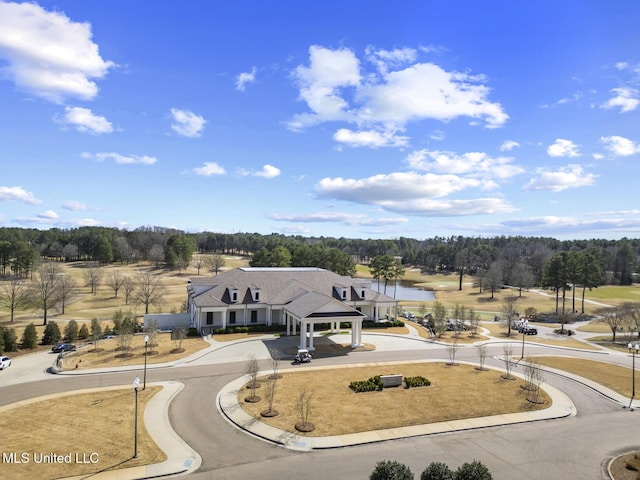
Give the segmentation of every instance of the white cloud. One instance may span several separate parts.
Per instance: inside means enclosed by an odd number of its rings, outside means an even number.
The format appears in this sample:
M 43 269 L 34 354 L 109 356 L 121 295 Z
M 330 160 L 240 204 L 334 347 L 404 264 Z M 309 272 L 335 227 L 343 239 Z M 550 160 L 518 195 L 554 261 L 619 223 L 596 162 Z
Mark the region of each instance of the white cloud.
M 276 221 L 283 221 L 301 223 L 341 223 L 349 225 L 370 226 L 397 225 L 409 222 L 407 218 L 399 217 L 392 217 L 372 219 L 363 214 L 357 214 L 337 212 L 315 212 L 307 214 L 271 214 L 266 217 Z
M 190 111 L 173 108 L 171 110 L 171 115 L 174 122 L 171 126 L 172 130 L 182 136 L 193 138 L 194 137 L 200 137 L 205 125 L 208 122 L 202 117 Z
M 112 133 L 113 129 L 112 125 L 105 117 L 94 115 L 90 109 L 79 107 L 65 107 L 65 114 L 62 123 L 74 126 L 78 131 L 96 134 Z
M 254 175 L 259 177 L 268 178 L 266 179 L 274 178 L 280 175 L 281 173 L 280 169 L 274 166 L 267 164 L 265 164 L 262 169 L 262 170 L 259 171 L 254 173 Z
M 502 151 L 510 151 L 521 146 L 520 145 L 517 141 L 508 140 L 504 141 L 500 147 L 501 152 Z
M 247 169 L 241 168 L 237 168 L 237 174 L 241 176 L 254 176 L 266 178 L 268 179 L 277 177 L 282 173 L 278 168 L 268 164 L 265 164 L 260 171 L 252 171 Z
M 578 157 L 581 155 L 578 150 L 578 147 L 572 141 L 565 139 L 557 138 L 554 144 L 550 145 L 547 150 L 548 155 L 555 157 Z
M 287 124 L 290 129 L 296 131 L 312 125 L 328 121 L 354 119 L 353 114 L 347 112 L 348 102 L 340 96 L 340 89 L 348 87 L 354 87 L 360 84 L 360 63 L 352 51 L 347 49 L 332 50 L 313 44 L 309 49 L 310 67 L 300 65 L 295 70 L 293 75 L 300 89 L 299 96 L 313 112 L 295 115 Z
M 417 51 L 413 49 L 397 49 L 392 51 L 367 49 L 366 58 L 376 66 L 376 72 L 366 72 L 353 51 L 348 49 L 333 50 L 315 45 L 309 48 L 309 66 L 298 66 L 293 74 L 300 89 L 300 99 L 304 100 L 311 111 L 295 115 L 288 123 L 288 129 L 299 130 L 328 121 L 340 121 L 357 124 L 360 131 L 379 132 L 404 131 L 407 123 L 427 119 L 436 119 L 446 122 L 462 116 L 483 121 L 489 129 L 502 126 L 508 118 L 501 105 L 487 100 L 490 89 L 484 85 L 485 78 L 480 75 L 446 71 L 439 66 L 431 63 L 416 63 Z M 378 142 L 363 143 L 363 145 L 379 146 Z
M 621 136 L 609 136 L 607 137 L 601 137 L 600 142 L 604 144 L 606 149 L 612 153 L 619 156 L 629 156 L 640 152 L 640 144 L 635 144 L 633 141 Z
M 33 205 L 37 205 L 43 203 L 35 197 L 32 193 L 25 190 L 20 186 L 9 187 L 5 186 L 0 186 L 0 201 L 17 201 Z
M 370 147 L 374 148 L 383 147 L 402 147 L 408 144 L 409 137 L 396 135 L 394 132 L 364 131 L 353 131 L 349 129 L 343 128 L 337 131 L 334 135 L 334 140 L 340 143 L 353 147 Z
M 124 155 L 114 152 L 103 152 L 92 154 L 84 151 L 81 155 L 82 158 L 93 159 L 97 161 L 113 160 L 116 164 L 134 164 L 151 165 L 157 162 L 157 158 L 144 155 L 143 156 L 131 155 Z
M 226 173 L 224 168 L 218 164 L 214 162 L 206 162 L 200 167 L 194 168 L 193 171 L 195 174 L 203 176 L 223 175 Z
M 417 51 L 412 48 L 406 48 L 390 50 L 376 50 L 372 47 L 368 47 L 365 51 L 368 61 L 374 64 L 379 72 L 384 75 L 384 74 L 388 73 L 389 69 L 397 68 L 403 65 L 411 63 L 415 61 L 417 56 Z
M 621 113 L 629 112 L 635 110 L 640 104 L 639 93 L 637 89 L 625 87 L 616 88 L 610 90 L 615 96 L 609 100 L 600 107 L 607 109 L 619 108 Z
M 470 152 L 459 155 L 452 152 L 423 149 L 411 153 L 407 158 L 407 162 L 410 167 L 417 170 L 430 171 L 445 174 L 464 175 L 476 178 L 496 178 L 505 179 L 524 173 L 524 168 L 512 164 L 513 158 L 507 157 L 500 157 L 494 158 L 483 152 Z
M 80 211 L 87 210 L 87 206 L 84 203 L 76 201 L 67 201 L 62 204 L 62 208 L 73 211 Z
M 552 171 L 544 168 L 540 168 L 535 172 L 539 175 L 522 188 L 525 190 L 542 191 L 546 190 L 554 192 L 560 192 L 567 189 L 576 188 L 593 185 L 597 176 L 590 173 L 586 173 L 581 165 L 574 164 L 570 164 L 555 171 Z
M 377 205 L 384 210 L 413 215 L 441 216 L 487 214 L 514 211 L 513 207 L 499 198 L 448 199 L 444 197 L 464 190 L 483 187 L 487 184 L 481 180 L 450 175 L 421 174 L 414 172 L 397 172 L 389 174 L 383 174 L 361 179 L 324 178 L 315 185 L 315 192 L 319 197 L 330 198 L 361 204 Z
M 250 83 L 254 83 L 256 74 L 256 67 L 253 67 L 251 72 L 243 72 L 237 75 L 236 80 L 236 90 L 241 91 L 245 91 L 246 85 Z
M 48 12 L 35 3 L 16 3 L 0 2 L 0 57 L 3 61 L 5 75 L 13 81 L 17 88 L 56 103 L 60 103 L 69 97 L 87 100 L 93 99 L 97 94 L 98 88 L 93 79 L 99 79 L 105 76 L 115 63 L 101 59 L 97 44 L 92 42 L 91 24 L 74 22 L 61 12 Z

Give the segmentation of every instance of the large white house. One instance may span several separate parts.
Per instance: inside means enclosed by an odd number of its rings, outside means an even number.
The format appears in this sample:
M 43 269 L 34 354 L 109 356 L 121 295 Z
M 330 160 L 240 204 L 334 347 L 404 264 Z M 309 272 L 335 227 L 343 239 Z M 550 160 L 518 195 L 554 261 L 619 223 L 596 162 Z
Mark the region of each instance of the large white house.
M 347 277 L 319 268 L 239 268 L 211 277 L 193 277 L 188 284 L 188 315 L 190 319 L 190 326 L 195 328 L 202 334 L 211 334 L 216 329 L 240 326 L 263 325 L 285 325 L 287 335 L 300 335 L 300 348 L 313 349 L 314 327 L 319 324 L 329 324 L 332 332 L 338 330 L 341 323 L 350 323 L 352 331 L 351 346 L 361 346 L 362 320 L 378 321 L 391 318 L 397 304 L 395 299 L 371 289 L 369 280 Z

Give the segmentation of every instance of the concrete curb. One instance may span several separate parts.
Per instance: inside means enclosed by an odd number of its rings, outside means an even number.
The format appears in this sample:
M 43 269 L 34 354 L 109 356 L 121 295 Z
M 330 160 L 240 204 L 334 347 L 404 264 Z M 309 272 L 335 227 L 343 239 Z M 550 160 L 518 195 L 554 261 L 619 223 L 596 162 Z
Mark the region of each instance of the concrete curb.
M 237 393 L 249 379 L 247 375 L 228 383 L 219 393 L 215 403 L 219 411 L 233 426 L 259 439 L 293 450 L 306 451 L 339 448 L 404 438 L 453 432 L 568 417 L 576 414 L 576 407 L 567 395 L 547 383 L 540 386 L 551 396 L 553 403 L 549 408 L 530 412 L 522 412 L 428 424 L 402 427 L 335 436 L 318 437 L 302 436 L 275 428 L 257 420 L 246 413 L 237 402 Z M 330 368 L 350 368 L 350 364 L 338 367 L 301 367 L 306 370 Z M 424 363 L 425 360 L 402 362 L 389 362 L 384 364 Z M 301 370 L 301 368 L 281 370 L 282 373 Z M 426 360 L 437 364 L 443 360 Z M 524 379 L 522 375 L 512 372 L 514 376 Z M 265 375 L 271 372 L 263 371 L 258 375 Z M 498 368 L 487 367 L 497 371 L 504 371 Z M 470 362 L 457 362 L 474 365 Z

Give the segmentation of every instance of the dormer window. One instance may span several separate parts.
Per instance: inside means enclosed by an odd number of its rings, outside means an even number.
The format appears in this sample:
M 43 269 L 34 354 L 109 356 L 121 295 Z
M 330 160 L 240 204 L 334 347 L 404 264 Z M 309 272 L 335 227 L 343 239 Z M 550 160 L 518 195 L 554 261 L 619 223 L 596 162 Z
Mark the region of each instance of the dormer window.
M 365 299 L 365 289 L 362 289 L 361 292 L 360 297 L 361 299 Z
M 254 286 L 250 286 L 251 296 L 252 294 L 252 300 L 255 302 L 259 302 L 260 300 L 261 289 L 258 287 Z
M 229 287 L 228 289 L 231 302 L 237 302 L 238 300 L 238 289 L 234 287 Z
M 334 287 L 338 296 L 341 300 L 347 300 L 347 288 L 343 286 L 341 286 L 335 285 Z

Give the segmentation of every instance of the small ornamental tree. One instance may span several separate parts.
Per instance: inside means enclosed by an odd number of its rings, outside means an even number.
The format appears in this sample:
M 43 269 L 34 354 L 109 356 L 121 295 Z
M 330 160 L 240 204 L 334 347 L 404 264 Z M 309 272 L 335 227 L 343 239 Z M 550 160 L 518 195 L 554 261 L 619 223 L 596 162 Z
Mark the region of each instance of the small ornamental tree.
M 64 334 L 65 340 L 69 342 L 73 342 L 77 341 L 78 337 L 79 330 L 77 321 L 72 319 L 66 325 L 64 330 Z
M 21 341 L 21 348 L 32 349 L 37 347 L 38 340 L 37 336 L 37 332 L 34 324 L 30 323 L 25 329 Z
M 91 328 L 90 332 L 91 338 L 94 344 L 94 349 L 98 351 L 98 343 L 102 335 L 102 327 L 101 322 L 96 318 L 91 319 Z
M 259 364 L 254 354 L 250 355 L 247 363 L 245 366 L 245 372 L 249 377 L 249 382 L 247 386 L 251 389 L 251 395 L 244 400 L 255 403 L 261 400 L 260 397 L 256 396 L 255 391 L 258 386 L 257 377 L 259 370 Z
M 85 339 L 89 338 L 89 331 L 86 324 L 83 324 L 80 328 L 78 334 L 78 338 L 82 340 L 87 340 Z
M 483 371 L 487 370 L 488 369 L 484 366 L 485 364 L 487 352 L 487 348 L 486 344 L 482 344 L 476 346 L 479 362 L 479 367 L 477 367 L 478 370 Z
M 459 467 L 456 471 L 454 476 L 454 480 L 493 480 L 493 478 L 487 467 L 480 462 L 476 460 L 470 463 L 465 463 Z
M 45 328 L 43 335 L 42 341 L 42 345 L 52 345 L 57 343 L 62 337 L 61 332 L 59 327 L 55 321 L 50 321 Z
M 440 462 L 431 462 L 427 467 L 422 473 L 420 479 L 423 480 L 454 480 L 454 473 L 447 464 Z
M 409 467 L 396 461 L 391 461 L 385 460 L 377 463 L 375 468 L 368 479 L 373 480 L 414 480 L 414 476 Z
M 4 351 L 9 352 L 18 351 L 18 345 L 17 336 L 16 332 L 14 328 L 10 328 L 0 327 L 3 336 L 4 346 Z

